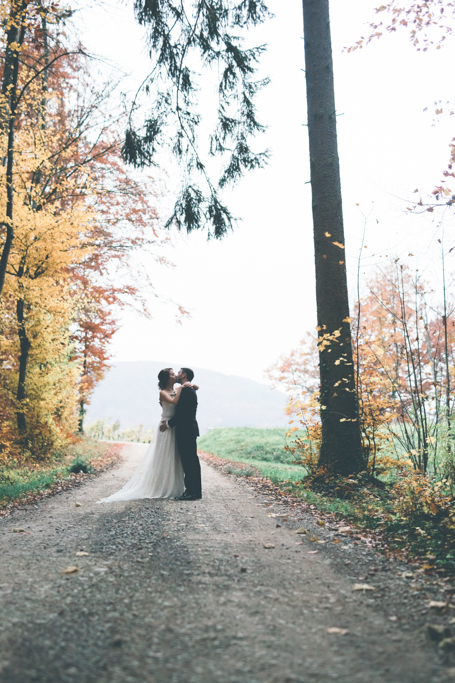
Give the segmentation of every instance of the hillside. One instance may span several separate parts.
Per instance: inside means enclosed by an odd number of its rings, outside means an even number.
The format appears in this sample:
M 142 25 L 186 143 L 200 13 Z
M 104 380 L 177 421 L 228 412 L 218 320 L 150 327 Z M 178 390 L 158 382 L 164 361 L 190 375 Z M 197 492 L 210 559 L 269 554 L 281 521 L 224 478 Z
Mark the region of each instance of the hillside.
M 199 404 L 198 417 L 201 434 L 212 428 L 223 427 L 268 427 L 283 426 L 288 423 L 283 411 L 287 400 L 284 394 L 252 380 L 193 367 L 195 374 L 195 382 L 201 386 L 198 395 Z M 149 361 L 134 361 L 114 363 L 103 381 L 97 386 L 87 411 L 86 424 L 102 418 L 120 421 L 122 430 L 142 424 L 146 428 L 155 427 L 159 421 L 161 409 L 157 399 L 157 373 L 164 367 L 169 367 L 170 363 Z

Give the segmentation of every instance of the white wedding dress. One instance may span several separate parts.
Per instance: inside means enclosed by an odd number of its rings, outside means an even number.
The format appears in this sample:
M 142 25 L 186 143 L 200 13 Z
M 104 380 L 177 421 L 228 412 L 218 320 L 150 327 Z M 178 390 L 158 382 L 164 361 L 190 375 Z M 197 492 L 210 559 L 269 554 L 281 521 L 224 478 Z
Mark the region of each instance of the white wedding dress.
M 150 443 L 143 459 L 132 477 L 120 490 L 108 497 L 96 502 L 101 503 L 152 498 L 169 498 L 181 496 L 184 491 L 184 474 L 178 450 L 174 428 L 161 432 L 158 427 L 154 442 Z M 168 420 L 174 415 L 175 406 L 163 400 L 162 405 L 163 409 L 161 419 Z

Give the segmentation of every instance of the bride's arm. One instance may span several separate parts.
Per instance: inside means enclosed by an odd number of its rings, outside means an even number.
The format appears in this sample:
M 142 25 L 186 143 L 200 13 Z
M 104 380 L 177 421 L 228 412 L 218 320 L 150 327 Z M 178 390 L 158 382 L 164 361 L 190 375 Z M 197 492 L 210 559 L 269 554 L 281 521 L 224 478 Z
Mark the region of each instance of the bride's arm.
M 171 396 L 169 392 L 165 390 L 161 390 L 160 393 L 160 401 L 164 400 L 169 403 L 175 405 L 179 402 L 180 396 L 183 386 L 181 386 L 176 390 L 176 394 L 175 396 Z
M 183 388 L 190 387 L 196 390 L 200 389 L 198 385 L 191 384 L 187 382 L 176 390 L 176 394 L 173 398 L 168 391 L 162 390 L 160 392 L 160 403 L 162 399 L 174 405 L 177 405 L 179 401 L 181 393 Z

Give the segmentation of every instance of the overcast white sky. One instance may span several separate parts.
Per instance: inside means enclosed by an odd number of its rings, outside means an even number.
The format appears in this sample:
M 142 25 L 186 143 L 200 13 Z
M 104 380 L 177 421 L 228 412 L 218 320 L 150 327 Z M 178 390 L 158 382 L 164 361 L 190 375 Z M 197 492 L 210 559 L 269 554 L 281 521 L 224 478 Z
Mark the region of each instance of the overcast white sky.
M 235 232 L 220 242 L 207 242 L 203 234 L 176 235 L 174 248 L 167 254 L 177 267 L 166 271 L 151 265 L 150 273 L 159 291 L 191 310 L 191 319 L 178 326 L 171 306 L 155 306 L 152 322 L 127 313 L 113 343 L 116 360 L 162 360 L 176 365 L 193 365 L 266 382 L 265 368 L 296 345 L 306 330 L 315 327 L 315 300 L 310 186 L 306 121 L 302 15 L 301 0 L 269 0 L 276 17 L 261 29 L 258 39 L 270 45 L 262 67 L 264 75 L 270 75 L 272 83 L 260 97 L 259 116 L 268 127 L 262 143 L 273 152 L 269 167 L 246 178 L 229 199 L 233 213 L 243 218 Z M 406 204 L 415 189 L 430 190 L 440 179 L 448 158 L 454 120 L 448 117 L 436 127 L 432 126 L 435 101 L 452 101 L 452 79 L 447 77 L 455 58 L 453 41 L 437 52 L 417 53 L 405 34 L 384 38 L 352 55 L 341 51 L 364 34 L 377 0 L 331 0 L 331 19 L 336 85 L 340 161 L 341 161 L 347 256 L 352 300 L 354 295 L 355 272 L 364 222 L 362 214 L 369 215 L 362 270 L 365 275 L 393 254 L 428 272 L 437 284 L 438 263 L 428 257 L 435 252 L 437 227 L 430 213 L 420 218 L 406 214 Z M 101 8 L 86 9 L 81 15 L 81 37 L 88 48 L 117 64 L 131 76 L 124 87 L 131 89 L 147 74 L 150 65 L 143 40 L 143 30 L 135 23 L 131 1 L 125 4 L 110 0 Z M 446 217 L 446 227 L 452 229 L 451 219 Z

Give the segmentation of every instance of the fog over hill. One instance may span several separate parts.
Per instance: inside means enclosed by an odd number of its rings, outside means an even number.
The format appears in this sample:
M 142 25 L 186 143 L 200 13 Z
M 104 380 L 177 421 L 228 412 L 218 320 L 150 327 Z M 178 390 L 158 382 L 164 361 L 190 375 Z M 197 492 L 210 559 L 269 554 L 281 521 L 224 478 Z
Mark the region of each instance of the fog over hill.
M 198 394 L 198 418 L 201 434 L 215 427 L 266 427 L 285 426 L 288 421 L 284 414 L 284 407 L 287 401 L 285 394 L 249 379 L 224 374 L 194 367 L 195 381 L 200 387 Z M 91 403 L 87 408 L 86 426 L 97 419 L 120 420 L 122 430 L 142 425 L 146 428 L 157 427 L 162 410 L 158 402 L 157 375 L 160 369 L 171 366 L 177 371 L 178 367 L 169 363 L 150 361 L 116 362 L 95 389 Z

